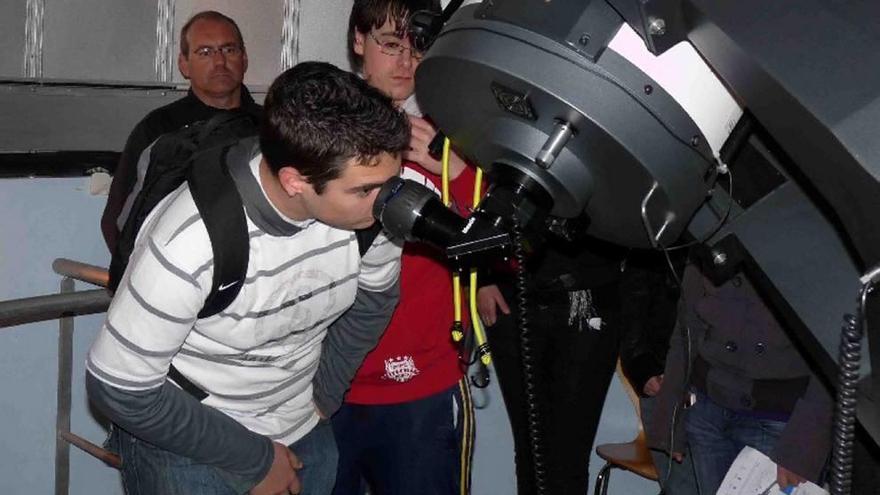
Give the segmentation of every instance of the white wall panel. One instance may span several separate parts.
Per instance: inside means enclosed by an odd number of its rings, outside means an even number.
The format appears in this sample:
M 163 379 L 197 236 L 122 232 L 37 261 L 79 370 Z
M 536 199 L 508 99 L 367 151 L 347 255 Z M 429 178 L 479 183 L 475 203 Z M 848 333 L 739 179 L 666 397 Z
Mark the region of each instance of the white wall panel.
M 143 82 L 155 80 L 154 70 L 156 17 L 156 2 L 152 0 L 45 0 L 43 62 L 43 77 L 53 79 L 101 80 Z
M 327 61 L 347 70 L 351 68 L 347 56 L 347 38 L 348 20 L 353 0 L 301 0 L 302 14 L 300 21 L 300 56 L 299 61 L 314 60 Z

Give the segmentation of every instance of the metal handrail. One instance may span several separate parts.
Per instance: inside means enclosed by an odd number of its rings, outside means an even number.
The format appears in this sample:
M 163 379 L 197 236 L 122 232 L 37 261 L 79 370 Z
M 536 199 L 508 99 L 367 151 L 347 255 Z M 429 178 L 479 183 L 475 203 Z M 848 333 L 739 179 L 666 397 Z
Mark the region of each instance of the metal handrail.
M 32 297 L 0 302 L 0 328 L 36 322 L 58 319 L 63 317 L 85 315 L 105 312 L 108 308 L 112 297 L 105 288 L 92 290 Z
M 112 467 L 119 469 L 122 463 L 119 455 L 112 453 L 81 437 L 68 431 L 63 431 L 59 433 L 64 440 L 99 460 Z
M 85 315 L 105 312 L 108 308 L 111 300 L 111 294 L 105 289 L 94 289 L 90 290 L 31 297 L 4 301 L 0 302 L 0 328 L 56 319 L 64 317 Z M 106 286 L 108 277 L 107 270 L 99 267 L 62 258 L 53 261 L 53 268 L 58 274 L 97 285 Z
M 109 274 L 106 268 L 101 267 L 63 258 L 58 258 L 52 262 L 52 268 L 57 274 L 103 287 L 107 287 L 109 282 Z
M 73 344 L 73 316 L 99 313 L 107 311 L 112 297 L 109 291 L 104 288 L 74 292 L 74 279 L 106 287 L 108 280 L 107 269 L 62 258 L 53 261 L 53 270 L 63 276 L 60 293 L 19 299 L 0 302 L 0 328 L 55 319 L 59 319 L 56 431 L 55 472 L 55 495 L 65 495 L 69 492 L 70 472 L 69 445 L 73 445 L 109 465 L 118 469 L 121 465 L 121 457 L 70 432 L 70 426 Z

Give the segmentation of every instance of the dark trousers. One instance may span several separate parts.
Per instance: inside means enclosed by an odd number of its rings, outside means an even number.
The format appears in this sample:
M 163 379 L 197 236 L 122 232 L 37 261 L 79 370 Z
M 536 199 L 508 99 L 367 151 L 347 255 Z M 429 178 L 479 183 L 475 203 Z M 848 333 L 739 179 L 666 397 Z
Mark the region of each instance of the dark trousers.
M 589 482 L 589 460 L 602 409 L 618 355 L 619 339 L 618 331 L 619 301 L 616 285 L 592 290 L 592 306 L 603 320 L 601 328 L 593 329 L 583 321 L 583 315 L 570 318 L 572 309 L 568 292 L 541 293 L 540 298 L 533 299 L 527 310 L 533 353 L 536 359 L 536 397 L 541 415 L 545 461 L 547 493 L 558 495 L 587 493 Z M 508 316 L 500 313 L 495 325 L 486 329 L 495 367 L 513 432 L 518 491 L 519 495 L 529 495 L 535 493 L 527 414 L 527 396 L 525 392 L 521 361 L 519 330 L 516 319 L 516 299 L 512 287 L 501 286 L 502 291 L 513 313 Z
M 332 419 L 339 455 L 339 463 L 333 495 L 363 495 L 368 485 L 371 495 L 466 495 L 469 491 L 474 425 L 473 409 L 466 380 L 464 379 L 449 389 L 422 399 L 397 404 L 375 405 L 344 404 Z

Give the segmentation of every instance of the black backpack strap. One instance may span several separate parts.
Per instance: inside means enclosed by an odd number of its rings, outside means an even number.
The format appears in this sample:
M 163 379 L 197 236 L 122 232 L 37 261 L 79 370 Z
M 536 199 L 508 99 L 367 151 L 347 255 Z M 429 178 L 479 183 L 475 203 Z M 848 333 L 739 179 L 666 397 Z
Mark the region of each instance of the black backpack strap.
M 227 167 L 226 158 L 229 147 L 209 149 L 196 154 L 188 181 L 192 196 L 207 230 L 212 247 L 214 260 L 214 271 L 211 290 L 198 317 L 203 318 L 217 314 L 228 306 L 238 294 L 245 280 L 249 254 L 249 242 L 246 219 L 241 198 Z
M 170 365 L 167 376 L 185 391 L 201 402 L 208 397 L 208 393 L 207 393 L 181 374 L 177 368 L 172 365 Z
M 226 165 L 226 157 L 230 146 L 209 149 L 196 154 L 187 180 L 195 203 L 207 230 L 213 251 L 214 271 L 211 290 L 198 317 L 203 318 L 215 315 L 227 307 L 237 296 L 245 280 L 249 254 L 249 240 L 245 215 L 241 198 Z M 187 378 L 171 364 L 167 376 L 184 390 L 201 402 L 208 397 L 207 393 Z
M 362 229 L 355 230 L 359 248 L 360 255 L 363 256 L 369 249 L 377 236 L 382 229 L 381 222 L 375 221 L 372 226 Z

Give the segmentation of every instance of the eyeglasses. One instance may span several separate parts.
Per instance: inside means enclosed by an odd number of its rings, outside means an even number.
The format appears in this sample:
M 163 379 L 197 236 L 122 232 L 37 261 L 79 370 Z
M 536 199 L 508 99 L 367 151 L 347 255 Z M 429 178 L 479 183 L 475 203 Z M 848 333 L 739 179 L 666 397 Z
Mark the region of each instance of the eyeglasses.
M 233 58 L 241 55 L 243 51 L 242 47 L 240 45 L 231 43 L 217 47 L 209 46 L 203 46 L 194 50 L 193 53 L 200 58 L 205 59 L 213 58 L 217 53 L 221 53 L 225 57 Z
M 378 46 L 381 53 L 391 56 L 398 56 L 409 50 L 410 56 L 416 60 L 421 60 L 424 54 L 410 47 L 406 46 L 398 40 L 385 40 L 385 41 L 378 39 L 372 31 L 370 31 L 369 35 Z

